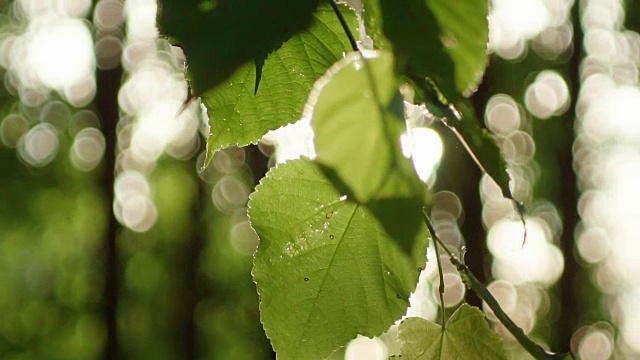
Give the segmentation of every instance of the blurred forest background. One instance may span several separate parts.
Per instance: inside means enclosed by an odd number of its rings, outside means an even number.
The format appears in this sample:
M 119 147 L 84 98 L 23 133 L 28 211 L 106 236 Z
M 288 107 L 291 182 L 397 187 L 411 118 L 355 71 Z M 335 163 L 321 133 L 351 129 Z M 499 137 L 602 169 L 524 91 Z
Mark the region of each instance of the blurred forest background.
M 258 300 L 251 278 L 252 255 L 258 241 L 245 216 L 248 194 L 271 165 L 288 157 L 286 150 L 298 147 L 295 132 L 275 134 L 261 144 L 243 149 L 230 148 L 217 153 L 211 166 L 200 173 L 207 129 L 200 105 L 188 98 L 181 53 L 159 37 L 155 24 L 158 5 L 154 0 L 0 0 L 0 301 L 0 359 L 275 359 L 259 321 Z M 640 358 L 640 206 L 640 34 L 640 1 L 626 0 L 491 0 L 490 64 L 480 89 L 471 99 L 481 120 L 495 133 L 514 179 L 515 197 L 527 203 L 529 240 L 521 246 L 522 231 L 511 206 L 491 181 L 483 176 L 451 134 L 424 120 L 430 141 L 425 159 L 434 168 L 429 184 L 434 194 L 432 215 L 442 238 L 454 246 L 466 245 L 468 266 L 486 283 L 508 313 L 533 337 L 556 351 L 570 349 L 583 360 Z M 480 307 L 479 300 L 465 291 L 453 269 L 448 269 L 446 306 L 454 307 L 464 299 Z M 427 286 L 419 314 L 435 320 L 437 308 L 433 289 Z M 495 322 L 512 359 L 527 358 L 510 336 Z M 345 353 L 348 359 L 369 359 L 350 346 Z M 435 277 L 432 265 L 423 276 Z

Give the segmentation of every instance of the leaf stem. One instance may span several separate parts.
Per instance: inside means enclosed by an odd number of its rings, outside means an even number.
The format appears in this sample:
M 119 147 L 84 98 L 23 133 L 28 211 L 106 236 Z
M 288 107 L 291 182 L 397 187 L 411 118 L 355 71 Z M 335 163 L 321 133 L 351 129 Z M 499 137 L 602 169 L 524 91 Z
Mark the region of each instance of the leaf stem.
M 440 303 L 441 311 L 441 328 L 444 333 L 446 321 L 445 316 L 445 308 L 443 296 L 445 289 L 443 274 L 443 270 L 440 257 L 438 248 L 438 244 L 434 243 L 433 242 L 436 257 L 436 261 L 438 269 L 440 283 L 438 288 L 439 294 Z
M 347 36 L 353 51 L 359 51 L 359 49 L 356 41 L 355 38 L 351 32 L 347 23 L 338 6 L 336 2 L 336 0 L 329 0 L 333 10 L 338 18 Z
M 509 331 L 523 347 L 523 348 L 537 360 L 553 360 L 564 359 L 568 354 L 559 354 L 548 352 L 528 337 L 522 329 L 516 325 L 500 306 L 498 302 L 489 291 L 473 274 L 468 267 L 459 260 L 445 245 L 438 237 L 432 224 L 424 208 L 423 210 L 424 220 L 435 243 L 439 244 L 445 251 L 448 255 L 451 262 L 456 268 L 460 274 L 464 283 L 468 286 L 491 308 L 498 319 Z

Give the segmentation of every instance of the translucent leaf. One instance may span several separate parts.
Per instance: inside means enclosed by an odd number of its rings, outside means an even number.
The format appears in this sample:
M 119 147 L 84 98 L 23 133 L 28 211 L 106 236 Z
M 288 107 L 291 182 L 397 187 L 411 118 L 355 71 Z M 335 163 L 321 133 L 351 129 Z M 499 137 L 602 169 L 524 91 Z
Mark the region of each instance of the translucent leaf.
M 331 7 L 327 4 L 320 5 L 314 12 L 309 14 L 309 27 L 305 30 L 291 34 L 289 20 L 279 23 L 280 15 L 270 18 L 270 14 L 276 10 L 295 17 L 305 18 L 306 14 L 298 3 L 311 4 L 315 1 L 273 1 L 257 4 L 253 1 L 245 0 L 253 9 L 243 18 L 228 28 L 213 25 L 206 27 L 210 18 L 200 12 L 194 26 L 183 17 L 176 19 L 185 30 L 173 29 L 184 38 L 190 39 L 189 43 L 180 42 L 185 46 L 193 41 L 192 52 L 185 48 L 189 72 L 196 95 L 200 95 L 208 111 L 211 134 L 207 146 L 207 165 L 214 152 L 221 148 L 233 145 L 244 146 L 257 141 L 267 132 L 298 120 L 301 116 L 306 100 L 315 81 L 332 65 L 343 57 L 343 53 L 351 48 L 347 37 Z M 273 49 L 258 57 L 243 57 L 242 63 L 233 62 L 233 68 L 217 67 L 218 56 L 227 56 L 237 47 L 259 48 L 253 54 L 263 46 L 254 42 L 276 31 L 280 35 L 289 33 Z M 340 5 L 340 9 L 353 32 L 357 31 L 356 13 L 348 6 Z M 225 5 L 225 14 L 233 10 L 232 20 L 242 16 L 246 10 L 241 6 Z M 256 33 L 250 36 L 228 39 L 226 34 L 237 30 L 244 35 L 247 29 L 254 29 Z M 260 16 L 260 26 L 247 22 L 256 10 L 268 7 Z M 164 13 L 175 6 L 171 0 L 164 4 Z M 209 34 L 212 30 L 220 31 L 222 35 Z M 259 31 L 267 31 L 267 35 L 261 35 Z M 246 29 L 237 24 L 248 24 Z M 180 9 L 189 7 L 181 4 Z M 172 16 L 164 21 L 174 20 Z M 199 50 L 196 45 L 204 46 Z M 235 2 L 219 2 L 226 4 Z
M 469 95 L 477 88 L 487 63 L 486 51 L 488 39 L 487 0 L 472 0 L 461 2 L 456 2 L 445 0 L 364 0 L 365 7 L 364 18 L 367 31 L 373 39 L 376 46 L 383 49 L 392 48 L 399 59 L 401 74 L 411 77 L 429 78 L 439 84 L 448 97 L 455 98 L 460 94 Z
M 319 0 L 274 0 L 268 1 L 256 0 L 219 1 L 215 0 L 161 0 L 158 23 L 162 34 L 169 36 L 173 42 L 181 47 L 187 56 L 194 94 L 198 96 L 207 90 L 221 83 L 241 66 L 250 61 L 263 58 L 294 35 L 306 30 L 313 21 L 312 15 L 319 4 Z
M 487 50 L 488 38 L 488 0 L 469 0 L 461 1 L 439 0 L 427 0 L 427 4 L 435 16 L 440 26 L 440 39 L 444 45 L 444 49 L 451 57 L 454 64 L 456 89 L 465 95 L 469 95 L 475 91 L 481 80 L 488 62 Z
M 424 198 L 424 186 L 418 178 L 409 160 L 403 156 L 400 146 L 400 136 L 406 128 L 403 118 L 403 106 L 399 94 L 394 72 L 393 56 L 389 53 L 378 52 L 365 59 L 358 53 L 353 53 L 331 68 L 314 88 L 309 106 L 313 106 L 312 125 L 314 129 L 317 161 L 327 168 L 325 172 L 336 185 L 341 186 L 360 203 L 368 205 L 383 225 L 386 231 L 409 252 L 422 222 L 421 211 Z
M 451 317 L 446 324 L 444 332 L 439 324 L 420 318 L 408 318 L 401 323 L 399 329 L 399 336 L 402 352 L 402 359 L 415 360 L 451 359 L 470 360 L 492 360 L 505 358 L 500 337 L 491 329 L 487 323 L 483 312 L 464 303 Z
M 401 74 L 432 78 L 445 88 L 447 93 L 455 94 L 454 80 L 455 74 L 452 60 L 445 50 L 439 36 L 440 30 L 436 19 L 424 0 L 364 0 L 364 20 L 367 32 L 372 38 L 377 48 L 384 49 L 392 49 L 397 57 Z
M 426 244 L 424 240 L 417 243 L 412 257 L 407 256 L 385 232 L 370 210 L 347 196 L 328 180 L 321 169 L 310 160 L 302 159 L 288 162 L 271 170 L 258 186 L 249 203 L 249 213 L 252 225 L 260 237 L 260 244 L 255 255 L 253 274 L 261 301 L 261 319 L 279 359 L 322 359 L 360 334 L 371 337 L 383 332 L 407 310 L 409 294 L 415 287 L 420 268 L 424 268 Z

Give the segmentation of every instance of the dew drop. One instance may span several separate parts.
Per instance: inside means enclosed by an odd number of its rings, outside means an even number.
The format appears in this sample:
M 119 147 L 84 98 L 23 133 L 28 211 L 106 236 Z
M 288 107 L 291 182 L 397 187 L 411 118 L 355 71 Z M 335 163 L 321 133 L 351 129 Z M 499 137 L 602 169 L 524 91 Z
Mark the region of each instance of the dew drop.
M 330 240 L 331 239 L 334 239 L 334 235 L 329 235 Z
M 326 218 L 328 219 L 332 218 L 332 217 L 334 213 L 335 212 L 331 211 L 326 214 Z
M 309 278 L 305 277 L 304 280 L 306 282 L 310 281 L 309 280 Z

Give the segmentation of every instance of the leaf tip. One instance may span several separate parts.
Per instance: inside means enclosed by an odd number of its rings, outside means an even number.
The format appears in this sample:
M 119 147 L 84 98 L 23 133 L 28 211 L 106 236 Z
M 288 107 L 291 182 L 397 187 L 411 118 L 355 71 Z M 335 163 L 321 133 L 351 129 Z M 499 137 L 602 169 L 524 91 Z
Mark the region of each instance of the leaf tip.
M 524 230 L 523 235 L 522 248 L 525 244 L 527 239 L 527 232 L 526 221 L 525 217 L 526 209 L 524 203 L 513 198 L 511 198 L 513 202 L 521 222 Z

